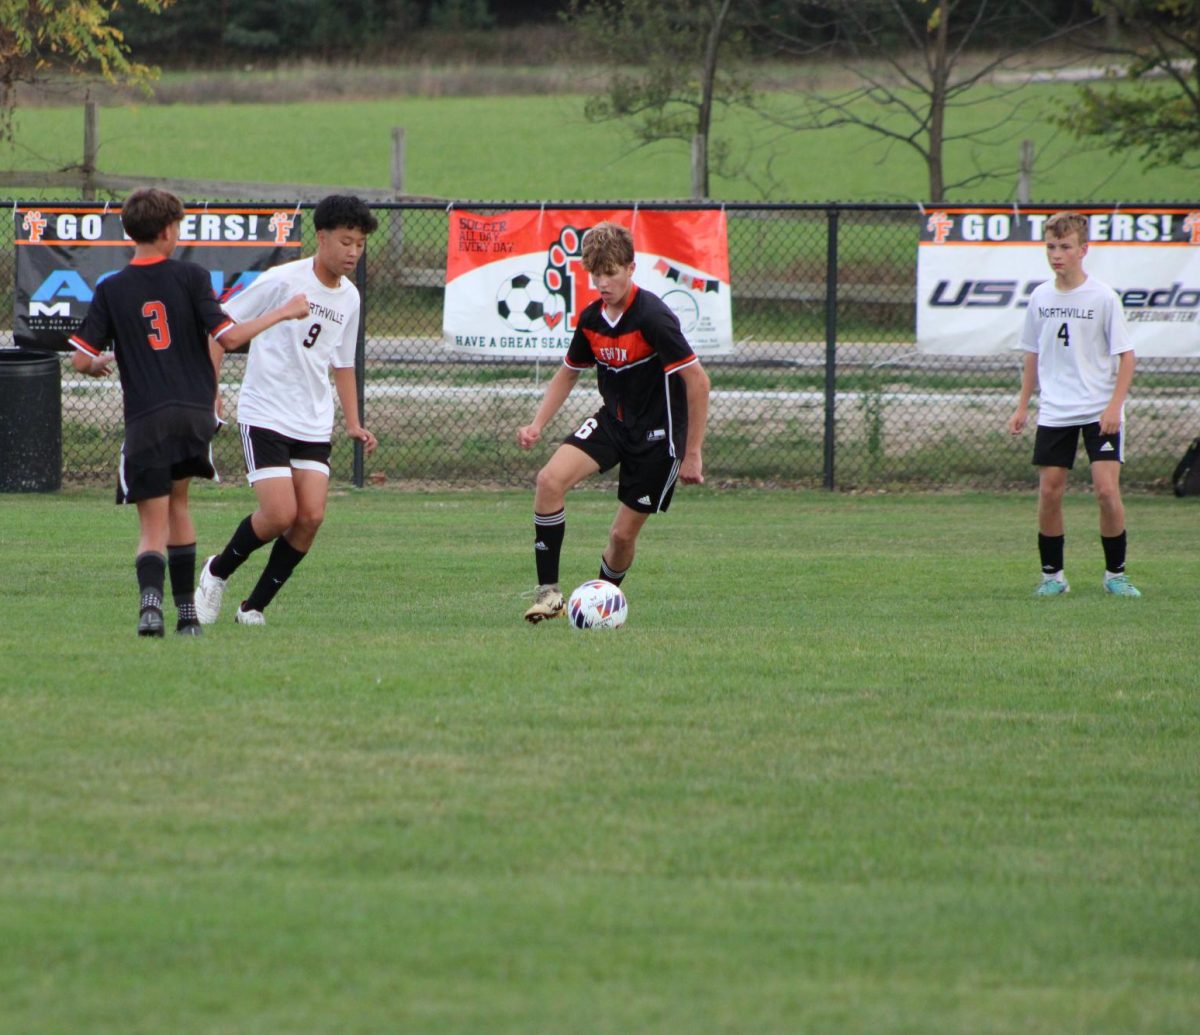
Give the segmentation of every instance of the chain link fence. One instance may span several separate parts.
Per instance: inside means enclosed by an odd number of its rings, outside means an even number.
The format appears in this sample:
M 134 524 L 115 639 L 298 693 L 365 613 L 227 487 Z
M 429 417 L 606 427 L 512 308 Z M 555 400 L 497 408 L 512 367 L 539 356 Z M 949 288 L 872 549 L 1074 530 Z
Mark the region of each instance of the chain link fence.
M 918 353 L 915 346 L 915 287 L 919 221 L 912 205 L 736 205 L 727 205 L 735 353 L 703 360 L 713 386 L 705 462 L 709 482 L 856 489 L 1032 486 L 1032 433 L 1014 441 L 1004 428 L 1019 391 L 1020 356 L 946 357 Z M 585 376 L 537 449 L 525 453 L 515 443 L 515 430 L 529 421 L 556 362 L 518 357 L 463 358 L 440 344 L 448 218 L 445 206 L 415 203 L 375 206 L 380 222 L 360 271 L 365 333 L 361 368 L 365 421 L 381 442 L 371 458 L 335 432 L 333 463 L 336 478 L 413 487 L 528 486 L 556 443 L 599 405 L 591 375 Z M 1200 431 L 1199 359 L 1140 359 L 1127 411 L 1126 485 L 1165 489 L 1177 458 Z M 121 405 L 117 383 L 78 377 L 64 356 L 63 433 L 64 479 L 70 482 L 112 479 L 121 440 Z M 228 419 L 235 420 L 244 358 L 233 354 L 222 366 L 222 391 Z M 224 477 L 240 478 L 242 463 L 238 435 L 224 431 L 213 446 Z M 7 221 L 0 274 L 13 283 L 13 226 Z M 462 205 L 482 214 L 531 206 L 475 202 Z M 316 245 L 310 219 L 304 220 L 305 254 Z M 1014 344 L 1019 330 L 1019 315 L 999 313 L 1011 322 Z M 664 203 L 641 208 L 684 208 Z

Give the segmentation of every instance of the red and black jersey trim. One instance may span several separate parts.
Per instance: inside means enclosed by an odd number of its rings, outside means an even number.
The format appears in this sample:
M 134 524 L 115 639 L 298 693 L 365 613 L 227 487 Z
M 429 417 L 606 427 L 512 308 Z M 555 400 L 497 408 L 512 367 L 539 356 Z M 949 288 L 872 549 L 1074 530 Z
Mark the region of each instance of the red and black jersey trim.
M 101 355 L 100 350 L 96 348 L 77 335 L 73 334 L 68 337 L 68 342 L 77 350 L 94 357 Z

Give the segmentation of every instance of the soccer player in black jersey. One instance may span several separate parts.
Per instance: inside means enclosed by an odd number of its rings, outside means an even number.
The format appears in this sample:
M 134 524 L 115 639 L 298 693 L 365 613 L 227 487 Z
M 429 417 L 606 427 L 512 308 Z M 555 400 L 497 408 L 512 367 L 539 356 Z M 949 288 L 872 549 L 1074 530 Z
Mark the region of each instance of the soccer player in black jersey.
M 93 376 L 106 376 L 115 360 L 123 392 L 125 430 L 118 477 L 117 504 L 135 503 L 139 515 L 140 535 L 135 565 L 140 595 L 138 636 L 162 636 L 164 584 L 168 567 L 178 615 L 177 633 L 199 635 L 193 598 L 195 579 L 195 531 L 187 504 L 190 477 L 214 478 L 210 443 L 215 430 L 216 373 L 209 347 L 210 333 L 224 350 L 235 349 L 280 320 L 306 318 L 310 310 L 302 294 L 255 320 L 236 324 L 221 308 L 214 296 L 209 275 L 201 266 L 169 258 L 178 242 L 185 207 L 175 195 L 154 188 L 132 192 L 120 210 L 124 229 L 136 246 L 129 266 L 100 282 L 80 328 L 70 338 L 75 370 Z
M 607 220 L 585 233 L 581 259 L 601 296 L 582 311 L 564 362 L 549 383 L 532 422 L 518 430 L 519 446 L 530 449 L 566 400 L 584 369 L 595 366 L 603 406 L 564 441 L 537 476 L 534 505 L 535 557 L 539 586 L 525 619 L 534 624 L 561 615 L 565 601 L 559 585 L 559 564 L 565 528 L 565 496 L 568 490 L 592 474 L 620 465 L 618 488 L 619 505 L 600 564 L 599 578 L 620 586 L 633 560 L 637 537 L 650 514 L 667 511 L 677 479 L 687 484 L 703 483 L 702 447 L 707 421 L 710 380 L 683 335 L 676 315 L 655 295 L 633 284 L 634 244 L 630 230 Z

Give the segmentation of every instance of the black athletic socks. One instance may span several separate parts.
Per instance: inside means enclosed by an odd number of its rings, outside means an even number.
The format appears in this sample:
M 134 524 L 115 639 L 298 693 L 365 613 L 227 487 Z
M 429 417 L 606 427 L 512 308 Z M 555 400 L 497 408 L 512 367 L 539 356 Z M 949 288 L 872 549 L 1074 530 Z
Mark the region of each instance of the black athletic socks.
M 251 516 L 247 516 L 239 525 L 223 551 L 215 557 L 209 569 L 212 574 L 221 579 L 228 579 L 252 553 L 270 541 L 259 539 L 252 526 Z
M 173 598 L 181 622 L 197 620 L 194 599 L 196 568 L 196 543 L 176 545 L 167 545 L 167 565 Z
M 160 552 L 146 551 L 136 556 L 135 565 L 140 597 L 138 631 L 139 636 L 161 637 L 163 633 L 162 608 L 166 566 L 166 559 Z
M 534 514 L 535 536 L 534 544 L 538 584 L 542 585 L 557 584 L 559 580 L 559 568 L 561 552 L 565 531 L 565 508 L 553 514 Z
M 276 539 L 266 566 L 253 590 L 242 606 L 244 610 L 263 611 L 269 604 L 282 586 L 292 574 L 295 568 L 307 554 L 297 550 L 289 544 L 283 535 Z
M 1064 553 L 1065 535 L 1048 536 L 1038 532 L 1038 546 L 1043 575 L 1051 575 L 1062 571 L 1064 566 Z
M 609 566 L 603 555 L 602 555 L 598 577 L 599 580 L 606 581 L 616 586 L 620 586 L 628 570 L 616 571 Z
M 1102 543 L 1105 559 L 1106 570 L 1113 575 L 1122 574 L 1125 568 L 1127 543 L 1126 530 L 1117 535 L 1109 537 L 1101 536 Z
M 135 565 L 140 597 L 140 608 L 143 610 L 150 607 L 156 608 L 161 611 L 163 600 L 166 569 L 166 559 L 162 553 L 147 551 L 136 556 Z

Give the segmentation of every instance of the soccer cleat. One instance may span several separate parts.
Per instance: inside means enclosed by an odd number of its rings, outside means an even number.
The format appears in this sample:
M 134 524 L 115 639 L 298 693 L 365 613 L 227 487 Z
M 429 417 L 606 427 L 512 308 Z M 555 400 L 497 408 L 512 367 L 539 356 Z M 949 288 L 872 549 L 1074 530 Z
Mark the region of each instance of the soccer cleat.
M 261 626 L 265 626 L 266 623 L 264 614 L 261 611 L 245 609 L 244 602 L 239 607 L 235 615 L 235 623 L 244 625 Z
M 178 619 L 175 631 L 177 635 L 194 637 L 198 637 L 202 635 L 202 627 L 198 620 L 192 619 Z
M 1064 595 L 1069 592 L 1069 585 L 1064 578 L 1056 578 L 1052 577 L 1044 579 L 1035 590 L 1033 595 L 1036 597 L 1054 597 Z
M 164 624 L 162 611 L 155 607 L 146 607 L 140 611 L 137 633 L 139 637 L 164 637 Z
M 227 581 L 211 574 L 211 564 L 216 558 L 216 554 L 207 559 L 201 570 L 194 599 L 198 619 L 201 624 L 214 624 L 218 618 Z
M 564 613 L 565 605 L 563 594 L 557 584 L 538 585 L 534 602 L 524 614 L 524 619 L 532 624 L 536 624 L 544 620 L 556 618 Z
M 1123 573 L 1104 579 L 1103 586 L 1106 592 L 1112 595 L 1130 598 L 1136 598 L 1141 596 L 1140 592 L 1129 580 L 1127 575 Z

